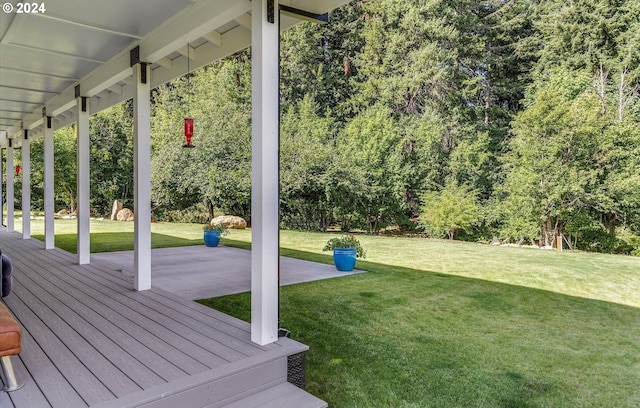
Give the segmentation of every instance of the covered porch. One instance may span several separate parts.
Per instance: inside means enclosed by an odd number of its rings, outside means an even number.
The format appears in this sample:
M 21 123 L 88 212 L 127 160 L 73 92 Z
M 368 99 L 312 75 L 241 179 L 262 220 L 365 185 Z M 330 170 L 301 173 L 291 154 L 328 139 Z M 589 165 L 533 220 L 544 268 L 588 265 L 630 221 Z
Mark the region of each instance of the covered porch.
M 25 384 L 22 389 L 0 394 L 1 407 L 165 407 L 274 406 L 324 406 L 323 402 L 286 383 L 288 358 L 304 351 L 306 346 L 279 336 L 278 313 L 279 238 L 278 156 L 279 134 L 279 32 L 306 19 L 315 19 L 348 1 L 344 0 L 156 0 L 152 1 L 50 0 L 28 14 L 6 8 L 0 16 L 0 149 L 5 150 L 6 198 L 7 227 L 0 232 L 0 249 L 13 260 L 15 290 L 5 301 L 23 329 L 23 348 L 13 363 Z M 251 270 L 252 316 L 250 325 L 154 288 L 151 278 L 151 240 L 150 159 L 151 89 L 250 46 L 252 50 L 252 249 Z M 90 259 L 89 219 L 91 198 L 89 116 L 131 98 L 133 102 L 135 249 L 133 278 L 113 272 L 114 267 Z M 77 256 L 55 248 L 54 220 L 54 130 L 73 124 L 77 131 Z M 31 140 L 44 138 L 44 191 L 45 243 L 31 240 Z M 15 233 L 15 196 L 21 195 L 22 234 Z M 14 157 L 21 154 L 21 191 L 15 191 Z
M 46 250 L 40 241 L 22 239 L 21 235 L 1 229 L 2 251 L 12 259 L 14 271 L 14 290 L 5 301 L 22 327 L 22 353 L 12 359 L 15 369 L 24 384 L 24 388 L 8 393 L 0 393 L 0 406 L 20 408 L 61 407 L 177 407 L 269 406 L 322 407 L 325 403 L 287 382 L 289 359 L 297 359 L 308 347 L 287 338 L 262 346 L 252 342 L 250 324 L 153 287 L 145 291 L 134 291 L 132 278 L 114 271 L 114 265 L 104 261 L 94 261 L 87 265 L 78 265 L 74 255 L 59 249 Z
M 308 0 L 217 0 L 143 1 L 133 4 L 127 0 L 109 2 L 53 0 L 27 14 L 8 8 L 0 16 L 0 147 L 6 149 L 6 183 L 7 231 L 14 232 L 15 185 L 14 158 L 18 147 L 22 156 L 21 171 L 22 239 L 30 240 L 31 186 L 30 143 L 35 138 L 44 138 L 44 183 L 45 249 L 54 249 L 54 160 L 53 131 L 75 123 L 77 132 L 77 265 L 90 264 L 90 157 L 89 116 L 125 100 L 133 99 L 135 251 L 133 288 L 140 291 L 151 289 L 151 89 L 250 46 L 252 51 L 252 279 L 252 341 L 264 345 L 278 340 L 279 212 L 279 37 L 281 31 L 304 20 L 326 21 L 325 13 L 347 2 L 343 0 L 312 1 Z

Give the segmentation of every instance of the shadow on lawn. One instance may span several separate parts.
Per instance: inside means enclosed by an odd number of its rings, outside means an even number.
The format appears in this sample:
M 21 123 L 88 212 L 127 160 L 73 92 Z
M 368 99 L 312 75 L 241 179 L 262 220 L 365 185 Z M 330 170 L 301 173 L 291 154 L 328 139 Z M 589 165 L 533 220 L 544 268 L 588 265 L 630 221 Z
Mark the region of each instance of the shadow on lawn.
M 571 296 L 550 291 L 483 280 L 386 265 L 359 260 L 357 267 L 370 273 L 287 286 L 281 289 L 281 324 L 292 332 L 293 337 L 310 346 L 308 354 L 308 390 L 329 402 L 331 407 L 544 407 L 609 407 L 640 406 L 640 394 L 636 385 L 640 382 L 640 352 L 637 341 L 640 336 L 640 309 L 603 301 Z M 200 301 L 206 305 L 246 320 L 250 318 L 250 295 L 245 293 Z M 91 235 L 92 245 L 102 243 L 101 250 L 130 250 L 133 246 L 133 233 L 100 233 Z M 201 245 L 201 239 L 190 240 L 152 233 L 153 246 Z M 330 264 L 332 256 L 282 248 L 281 255 Z M 56 235 L 56 245 L 74 253 L 76 235 Z M 225 245 L 249 249 L 248 242 L 223 239 Z
M 603 301 L 570 296 L 549 291 L 470 278 L 378 264 L 359 260 L 358 267 L 370 273 L 287 286 L 281 289 L 281 324 L 292 332 L 293 337 L 310 346 L 307 357 L 309 391 L 337 407 L 583 407 L 590 406 L 607 407 L 640 406 L 640 392 L 636 389 L 640 379 L 640 349 L 636 346 L 640 333 L 640 309 Z M 246 293 L 199 301 L 204 304 L 245 320 L 250 318 L 250 295 Z M 330 256 L 283 249 L 283 254 L 330 263 Z
M 102 233 L 90 233 L 90 250 L 92 253 L 101 252 L 109 252 L 133 250 L 134 232 L 106 232 Z M 176 247 L 198 245 L 203 244 L 202 239 L 187 239 L 163 234 L 151 233 L 152 248 Z M 55 245 L 59 248 L 72 253 L 77 253 L 77 234 L 55 234 Z M 44 235 L 35 235 L 32 237 L 44 241 Z

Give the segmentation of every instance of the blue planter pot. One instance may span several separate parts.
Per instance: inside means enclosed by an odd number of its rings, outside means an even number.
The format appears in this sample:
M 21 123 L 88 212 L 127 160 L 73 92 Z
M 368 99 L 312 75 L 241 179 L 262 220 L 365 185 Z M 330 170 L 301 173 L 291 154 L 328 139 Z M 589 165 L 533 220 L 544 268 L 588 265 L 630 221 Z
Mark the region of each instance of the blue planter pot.
M 334 264 L 335 264 L 337 270 L 346 272 L 351 271 L 354 269 L 356 261 L 356 248 L 334 248 L 333 253 Z
M 204 242 L 207 247 L 214 247 L 218 246 L 220 239 L 221 234 L 220 231 L 212 230 L 205 230 L 204 233 Z

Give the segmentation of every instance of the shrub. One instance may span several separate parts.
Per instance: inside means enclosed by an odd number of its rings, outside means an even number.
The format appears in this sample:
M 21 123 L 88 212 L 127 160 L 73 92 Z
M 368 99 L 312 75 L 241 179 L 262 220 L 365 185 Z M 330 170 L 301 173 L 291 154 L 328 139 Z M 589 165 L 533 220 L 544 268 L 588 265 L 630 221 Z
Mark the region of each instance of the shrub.
M 359 241 L 352 235 L 343 235 L 345 236 L 337 237 L 333 238 L 328 241 L 322 251 L 330 251 L 336 248 L 356 248 L 356 257 L 361 258 L 365 258 L 366 254 L 365 250 L 361 245 Z

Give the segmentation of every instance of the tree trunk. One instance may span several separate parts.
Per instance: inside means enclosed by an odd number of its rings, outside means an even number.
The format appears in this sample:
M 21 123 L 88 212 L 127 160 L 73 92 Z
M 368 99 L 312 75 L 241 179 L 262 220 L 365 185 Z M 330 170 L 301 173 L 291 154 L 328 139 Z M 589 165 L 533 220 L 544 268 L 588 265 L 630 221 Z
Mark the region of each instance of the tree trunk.
M 72 189 L 71 188 L 67 188 L 67 190 L 69 197 L 69 203 L 70 207 L 69 212 L 72 213 L 76 212 L 76 210 L 75 197 Z
M 487 72 L 486 77 L 486 83 L 484 99 L 485 98 L 484 122 L 484 125 L 487 129 L 489 126 L 490 118 L 489 114 L 489 110 L 491 107 L 491 84 L 489 74 L 489 72 Z
M 210 224 L 214 217 L 215 219 L 214 209 L 214 205 L 212 201 L 208 199 L 207 201 L 208 215 Z
M 618 121 L 619 123 L 623 122 L 624 118 L 624 111 L 626 107 L 633 99 L 640 89 L 640 85 L 637 85 L 630 89 L 627 89 L 627 85 L 625 84 L 627 71 L 626 68 L 623 68 L 620 73 L 620 80 L 618 92 Z
M 618 121 L 620 124 L 623 120 L 624 108 L 626 104 L 624 99 L 625 99 L 624 85 L 625 77 L 625 70 L 623 69 L 620 73 L 619 95 L 618 96 Z
M 602 105 L 601 109 L 601 113 L 604 114 L 606 113 L 606 84 L 609 72 L 605 72 L 601 62 L 599 68 L 598 89 L 598 94 L 601 100 Z
M 610 234 L 615 235 L 616 226 L 616 222 L 617 218 L 615 213 L 609 213 L 607 217 L 607 224 L 608 230 Z

